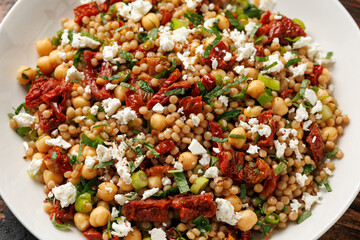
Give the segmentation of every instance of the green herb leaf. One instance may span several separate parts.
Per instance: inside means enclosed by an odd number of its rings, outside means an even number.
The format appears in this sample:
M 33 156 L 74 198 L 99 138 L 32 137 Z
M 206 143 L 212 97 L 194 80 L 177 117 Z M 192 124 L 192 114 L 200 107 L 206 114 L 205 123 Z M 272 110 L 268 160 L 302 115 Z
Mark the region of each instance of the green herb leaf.
M 133 161 L 130 161 L 128 162 L 131 172 L 134 172 L 136 168 Z
M 217 162 L 219 161 L 219 158 L 215 156 L 211 156 L 210 167 L 214 166 L 216 163 Z
M 255 58 L 254 58 L 256 62 L 265 62 L 269 61 L 269 57 L 267 56 L 262 57 L 264 56 L 255 56 Z
M 205 50 L 204 53 L 203 57 L 206 58 L 208 58 L 210 54 L 211 49 L 215 46 L 221 41 L 222 37 L 221 35 L 218 35 L 211 44 L 208 45 Z
M 240 197 L 241 199 L 245 199 L 246 197 L 246 184 L 241 184 L 240 187 L 241 192 L 240 193 Z
M 23 137 L 29 132 L 32 130 L 30 127 L 21 127 L 16 129 L 16 133 L 20 136 Z
M 140 85 L 140 89 L 141 89 L 146 92 L 153 93 L 154 93 L 154 91 L 149 85 L 146 81 L 142 80 L 140 80 L 140 84 L 138 85 Z
M 286 40 L 293 43 L 299 40 L 300 38 L 300 36 L 297 37 L 293 39 L 286 37 L 285 40 Z
M 335 147 L 334 150 L 330 151 L 331 152 L 326 153 L 326 157 L 329 158 L 330 158 L 335 155 L 336 155 L 338 151 L 338 147 Z
M 193 222 L 200 231 L 201 235 L 205 237 L 205 232 L 211 232 L 212 230 L 210 223 L 209 225 L 209 220 L 207 219 L 203 216 L 200 216 L 196 218 Z
M 210 140 L 215 141 L 213 142 L 218 142 L 222 143 L 228 141 L 228 138 L 220 138 L 211 136 Z
M 306 164 L 304 167 L 304 169 L 302 173 L 303 174 L 307 174 L 308 173 L 312 174 L 314 169 L 314 165 L 310 164 Z
M 271 91 L 270 89 L 270 94 L 267 92 L 266 92 L 262 94 L 256 99 L 260 104 L 260 105 L 264 107 L 267 103 L 272 101 L 275 98 L 272 95 Z
M 51 155 L 51 159 L 53 163 L 56 159 L 57 159 L 58 153 L 54 151 Z
M 219 118 L 225 119 L 234 118 L 232 117 L 237 117 L 239 114 L 240 116 L 241 110 L 231 110 L 229 111 L 228 111 L 220 115 Z
M 184 15 L 185 18 L 189 19 L 189 21 L 193 23 L 193 25 L 197 26 L 198 25 L 202 25 L 204 22 L 204 20 L 202 16 L 190 11 L 187 11 Z
M 118 32 L 122 30 L 123 29 L 128 27 L 129 26 L 125 24 L 124 26 L 120 27 L 119 28 L 114 31 L 117 32 Z
M 88 136 L 83 133 L 82 132 L 81 137 L 82 141 L 81 142 L 86 145 L 94 148 L 98 148 L 97 147 L 99 143 L 99 142 L 88 137 Z
M 333 55 L 333 52 L 328 52 L 325 58 L 325 59 L 330 60 Z
M 165 198 L 169 196 L 173 196 L 179 194 L 179 190 L 178 187 L 173 187 L 159 194 L 153 195 L 153 197 L 161 198 Z
M 279 63 L 277 62 L 273 62 L 273 63 L 266 67 L 261 68 L 261 71 L 264 71 L 269 69 L 277 65 Z
M 177 58 L 174 58 L 172 64 L 171 68 L 168 70 L 166 70 L 154 76 L 154 78 L 156 78 L 157 79 L 162 78 L 167 76 L 175 70 L 177 65 Z
M 243 165 L 238 165 L 237 172 L 239 173 L 243 167 Z
M 75 155 L 73 155 L 67 154 L 68 158 L 69 156 L 69 161 L 68 162 L 72 165 L 76 164 L 80 164 L 79 160 L 78 162 L 78 157 Z
M 257 144 L 260 139 L 260 135 L 258 134 L 255 136 L 254 143 Z
M 256 44 L 262 41 L 262 40 L 265 35 L 264 34 L 260 36 L 255 40 L 254 44 Z
M 229 21 L 231 25 L 235 28 L 240 31 L 242 31 L 244 27 L 231 13 L 228 9 L 225 13 L 225 14 Z
M 102 168 L 106 168 L 105 167 L 113 165 L 115 162 L 113 159 L 112 161 L 111 161 L 100 163 L 96 165 L 95 165 L 94 169 Z
M 118 85 L 128 88 L 133 91 L 136 92 L 136 88 L 133 86 L 127 83 L 123 82 L 122 82 Z
M 132 61 L 133 57 L 133 55 L 132 54 L 127 52 L 123 50 L 120 50 L 119 54 L 121 58 L 122 58 L 130 62 Z
M 82 62 L 82 65 L 85 66 L 86 66 L 85 61 L 81 58 L 83 57 L 81 57 L 83 53 L 86 49 L 79 49 L 75 54 L 73 60 L 73 64 L 77 69 L 79 62 Z
M 275 176 L 279 175 L 286 167 L 286 164 L 282 162 L 274 169 Z
M 246 76 L 244 76 L 239 79 L 233 82 L 226 84 L 228 87 L 233 86 L 239 84 L 244 81 L 248 79 Z
M 174 177 L 175 180 L 177 184 L 177 186 L 181 194 L 182 193 L 189 192 L 190 190 L 190 189 L 187 182 L 186 178 L 183 172 L 183 171 L 176 170 L 174 171 L 169 171 Z
M 245 9 L 244 8 L 244 13 L 250 18 L 256 18 L 260 19 L 260 18 L 262 14 L 262 13 L 255 5 L 251 4 L 249 4 L 249 7 Z
M 53 225 L 58 228 L 61 229 L 68 229 L 66 228 L 73 226 L 70 224 L 65 225 L 57 223 L 55 218 L 55 214 L 53 214 L 52 221 Z
M 261 23 L 256 23 L 254 27 L 251 32 L 249 37 L 252 38 L 254 38 L 255 35 L 258 30 L 262 25 Z
M 178 88 L 176 89 L 172 89 L 168 91 L 165 92 L 165 96 L 178 95 L 184 95 L 185 93 L 185 88 Z
M 305 212 L 299 217 L 298 218 L 296 221 L 297 224 L 299 224 L 304 221 L 312 215 L 311 211 L 307 211 Z
M 95 41 L 101 42 L 102 43 L 102 41 L 100 41 L 97 37 L 97 36 L 91 34 L 85 30 L 81 31 L 80 35 L 83 36 L 85 36 Z
M 325 185 L 325 189 L 329 192 L 332 192 L 332 190 L 327 180 L 328 177 L 326 176 L 323 181 L 324 187 Z
M 300 89 L 300 90 L 296 95 L 291 101 L 294 102 L 302 98 L 305 92 L 307 85 L 309 81 L 308 79 L 304 79 L 301 84 Z
M 157 37 L 158 29 L 159 28 L 155 27 L 151 29 L 148 34 L 148 38 L 151 39 L 155 40 Z
M 229 138 L 244 139 L 247 137 L 245 135 L 237 134 L 231 134 L 230 133 Z
M 295 64 L 302 61 L 301 60 L 300 58 L 294 58 L 296 59 L 291 59 L 286 63 L 285 68 L 289 68 L 290 66 Z
M 160 154 L 155 150 L 153 145 L 149 143 L 145 143 L 145 145 L 144 146 L 150 150 L 154 155 L 155 158 L 159 158 L 160 156 Z

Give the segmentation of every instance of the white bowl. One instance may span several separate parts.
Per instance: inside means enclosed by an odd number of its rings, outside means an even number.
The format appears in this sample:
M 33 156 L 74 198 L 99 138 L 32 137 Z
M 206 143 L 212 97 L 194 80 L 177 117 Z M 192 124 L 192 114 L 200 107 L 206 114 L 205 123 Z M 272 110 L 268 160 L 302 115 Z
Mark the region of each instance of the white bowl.
M 62 17 L 73 18 L 72 9 L 80 2 L 76 0 L 19 0 L 5 18 L 0 27 L 0 113 L 0 128 L 2 135 L 0 142 L 1 157 L 0 162 L 0 191 L 1 195 L 17 218 L 37 237 L 41 239 L 83 239 L 81 233 L 74 227 L 67 231 L 62 231 L 55 228 L 50 221 L 42 206 L 45 195 L 42 190 L 42 186 L 29 178 L 26 172 L 28 163 L 22 159 L 24 152 L 21 138 L 9 128 L 7 113 L 24 101 L 25 91 L 17 82 L 16 77 L 17 68 L 21 65 L 28 65 L 34 67 L 37 59 L 35 44 L 36 40 L 52 36 L 61 28 L 60 21 Z M 344 213 L 358 193 L 360 188 L 360 163 L 358 155 L 360 128 L 360 114 L 357 108 L 360 94 L 360 44 L 360 33 L 356 24 L 340 3 L 335 0 L 278 0 L 276 10 L 289 17 L 303 20 L 307 28 L 307 33 L 320 43 L 325 50 L 333 51 L 338 61 L 332 71 L 332 80 L 335 85 L 335 96 L 338 100 L 340 108 L 350 116 L 351 124 L 345 128 L 345 133 L 340 142 L 340 146 L 345 154 L 344 158 L 336 162 L 335 175 L 329 179 L 333 191 L 324 195 L 322 203 L 315 206 L 312 211 L 313 215 L 300 225 L 290 224 L 285 230 L 275 232 L 271 235 L 271 239 L 317 239 L 329 229 Z

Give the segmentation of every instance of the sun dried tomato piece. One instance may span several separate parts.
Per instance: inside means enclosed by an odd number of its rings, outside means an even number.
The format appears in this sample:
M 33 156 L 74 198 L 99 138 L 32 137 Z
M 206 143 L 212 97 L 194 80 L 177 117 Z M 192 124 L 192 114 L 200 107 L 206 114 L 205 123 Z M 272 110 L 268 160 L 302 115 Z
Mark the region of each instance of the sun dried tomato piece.
M 137 112 L 138 116 L 140 116 L 140 115 L 139 111 L 140 107 L 145 106 L 145 103 L 143 101 L 134 91 L 130 90 L 125 93 L 125 100 L 126 106 L 131 108 L 133 110 Z
M 41 97 L 48 92 L 57 87 L 60 83 L 60 82 L 53 78 L 51 78 L 45 75 L 43 75 L 32 83 L 27 95 L 25 98 L 25 103 L 27 108 L 31 108 L 39 106 L 40 104 L 44 102 L 44 101 Z
M 212 197 L 210 193 L 205 193 L 207 194 L 193 195 L 179 195 L 175 196 L 172 203 L 172 207 L 175 209 L 179 210 L 180 217 L 184 219 L 194 219 L 200 216 L 204 216 L 205 218 L 209 218 L 215 215 L 216 211 L 216 205 L 214 201 L 213 202 Z
M 98 73 L 96 69 L 92 67 L 91 63 L 91 59 L 95 57 L 96 53 L 94 52 L 88 51 L 84 51 L 83 57 L 86 64 L 85 69 L 84 67 L 85 81 L 84 79 L 85 84 L 90 86 L 92 96 L 99 100 L 103 100 L 112 97 L 112 93 L 110 91 L 106 90 L 106 84 L 110 82 L 106 79 L 104 85 L 100 85 L 96 83 L 96 79 L 98 75 Z M 109 70 L 105 69 L 108 67 L 104 67 L 104 73 L 106 70 L 106 74 L 108 74 Z
M 314 65 L 313 67 L 313 71 L 312 73 L 305 76 L 308 80 L 309 79 L 312 85 L 317 86 L 318 84 L 318 79 L 321 74 L 322 74 L 324 67 L 323 65 Z
M 206 91 L 211 91 L 216 85 L 216 79 L 214 77 L 209 74 L 202 76 L 201 80 L 200 80 L 204 87 L 205 87 Z M 200 95 L 200 90 L 197 84 L 193 84 L 195 85 L 192 85 L 192 96 L 195 97 Z
M 231 159 L 230 160 L 228 154 L 226 151 L 222 151 L 218 154 L 217 155 L 219 159 L 220 166 L 219 166 L 221 171 L 223 175 L 229 177 L 234 180 L 242 180 L 243 178 L 244 157 L 244 153 L 232 150 L 229 151 L 232 155 Z
M 175 145 L 173 141 L 169 139 L 162 141 L 154 148 L 160 155 L 162 155 L 170 151 L 175 148 Z
M 217 64 L 217 69 L 230 70 L 236 63 L 236 57 L 231 53 L 229 49 L 225 44 L 224 42 L 220 41 L 218 44 L 211 49 L 210 54 L 208 58 L 203 58 L 203 62 L 211 66 L 212 66 L 214 58 L 217 61 L 218 65 Z M 230 53 L 230 59 L 225 61 L 229 55 Z
M 262 192 L 260 193 L 267 196 L 273 195 L 271 194 L 275 191 L 279 177 L 281 176 L 279 175 L 277 176 L 276 177 L 273 169 L 271 169 L 272 172 L 265 181 L 264 183 L 264 187 Z
M 260 57 L 264 57 L 265 55 L 263 46 L 259 45 L 255 45 L 254 47 L 255 47 L 257 51 L 256 52 L 256 56 Z
M 123 207 L 125 215 L 128 221 L 134 220 L 135 221 L 142 221 L 161 222 L 165 222 L 168 218 L 168 214 L 169 208 L 171 204 L 171 201 L 166 199 L 157 200 L 149 199 L 144 200 L 135 200 L 125 203 Z
M 313 122 L 309 128 L 310 133 L 309 134 L 306 138 L 306 142 L 309 144 L 312 154 L 314 161 L 316 162 L 324 157 L 324 144 L 322 139 L 322 135 L 320 130 L 317 124 Z
M 261 17 L 259 22 L 263 24 L 268 24 L 270 23 L 270 19 L 271 13 L 272 12 L 268 11 L 264 13 Z
M 61 208 L 60 203 L 60 201 L 56 200 L 51 209 L 49 213 L 50 220 L 52 220 L 54 215 L 55 215 L 55 221 L 60 224 L 64 224 L 63 223 L 74 219 L 75 206 L 73 204 L 68 207 L 64 208 Z
M 100 74 L 101 78 L 103 76 L 110 77 L 112 76 L 112 72 L 113 68 L 111 64 L 107 62 L 103 62 L 101 66 Z
M 47 155 L 44 156 L 44 161 L 48 169 L 53 171 L 61 175 L 68 171 L 72 171 L 73 170 L 71 165 L 68 162 L 70 158 L 65 154 L 62 153 L 60 148 L 58 147 L 54 147 L 49 150 Z M 55 159 L 55 160 L 53 159 L 54 157 Z
M 169 22 L 170 22 L 172 17 L 172 13 L 169 10 L 165 9 L 160 9 L 159 11 L 163 16 L 161 21 L 161 25 L 165 25 Z
M 271 129 L 271 133 L 268 137 L 262 136 L 261 136 L 259 141 L 258 144 L 259 147 L 268 147 L 273 145 L 274 141 L 274 135 L 276 131 L 276 126 L 274 120 L 272 120 L 272 118 L 271 111 L 269 110 L 260 114 L 260 115 L 258 118 L 260 124 L 262 124 L 269 125 Z
M 151 167 L 146 170 L 146 175 L 151 176 L 156 176 L 164 174 L 168 172 L 169 171 L 174 170 L 174 167 L 173 167 L 169 165 L 157 165 L 152 167 Z
M 193 97 L 190 96 L 182 98 L 179 102 L 179 108 L 183 107 L 183 111 L 186 117 L 187 117 L 192 113 L 197 114 L 202 113 L 202 109 L 203 105 L 202 96 L 194 97 Z
M 284 99 L 288 97 L 290 98 L 294 97 L 292 96 L 293 90 L 291 89 L 285 89 L 281 92 L 280 97 Z
M 108 10 L 108 5 L 105 3 L 98 4 L 98 6 L 97 7 L 95 2 L 91 2 L 91 3 L 84 4 L 79 6 L 74 9 L 75 18 L 75 22 L 81 25 L 82 23 L 82 18 L 86 16 L 91 16 L 96 15 L 100 13 L 99 10 L 100 9 L 103 12 L 107 12 Z M 99 7 L 99 9 L 97 8 Z
M 247 230 L 249 231 L 241 232 L 241 240 L 250 240 L 251 239 L 252 231 L 253 230 Z
M 157 103 L 162 103 L 165 98 L 168 98 L 165 96 L 165 92 L 169 90 L 167 89 L 181 77 L 181 73 L 179 69 L 175 69 L 168 78 L 163 84 L 159 91 L 153 96 L 147 104 L 148 109 L 152 109 L 156 104 Z
M 87 229 L 84 233 L 83 231 L 83 237 L 84 235 L 87 239 L 92 240 L 103 240 L 102 234 L 95 228 L 91 228 Z
M 245 164 L 243 172 L 243 179 L 246 183 L 254 185 L 261 182 L 265 179 L 270 175 L 271 175 L 272 171 L 270 167 L 265 161 L 260 158 L 258 158 L 255 164 L 248 164 L 250 163 Z
M 281 20 L 273 20 L 268 24 L 264 24 L 258 29 L 257 33 L 259 36 L 264 34 L 268 37 L 268 41 L 265 43 L 267 44 L 271 43 L 274 38 L 279 38 L 281 46 L 282 45 L 286 45 L 291 43 L 287 40 L 284 38 L 289 38 L 293 39 L 300 36 L 306 36 L 305 30 L 301 28 L 299 24 L 295 23 L 290 19 L 284 16 L 282 16 Z
M 220 124 L 214 121 L 210 121 L 209 124 L 210 132 L 211 132 L 213 137 L 222 138 L 223 138 L 223 132 L 222 128 Z M 217 148 L 219 143 L 212 141 L 212 146 Z

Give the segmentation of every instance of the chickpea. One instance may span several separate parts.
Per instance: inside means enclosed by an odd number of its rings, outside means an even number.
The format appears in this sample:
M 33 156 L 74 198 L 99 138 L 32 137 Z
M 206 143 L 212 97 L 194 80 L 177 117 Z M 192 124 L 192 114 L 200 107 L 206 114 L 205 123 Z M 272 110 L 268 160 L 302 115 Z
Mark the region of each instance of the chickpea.
M 39 55 L 42 56 L 48 56 L 53 49 L 52 44 L 48 39 L 43 39 L 45 40 L 40 40 L 36 42 L 36 49 Z
M 323 99 L 321 100 L 323 104 L 327 104 L 331 101 L 331 97 L 330 99 L 329 94 L 327 90 L 319 88 L 317 93 L 317 97 L 320 99 Z
M 91 212 L 90 217 L 90 221 L 91 226 L 96 227 L 101 227 L 106 225 L 110 216 L 110 214 L 109 210 L 102 206 L 98 206 L 100 207 L 97 207 Z
M 226 72 L 225 71 L 221 69 L 216 69 L 218 70 L 212 70 L 210 74 L 212 76 L 215 78 L 219 75 L 224 78 L 226 76 Z
M 256 224 L 258 220 L 257 215 L 253 212 L 255 211 L 249 210 L 243 210 L 245 211 L 240 211 L 241 215 L 241 217 L 237 223 L 237 227 L 242 231 L 247 231 L 249 230 Z
M 256 79 L 258 78 L 259 71 L 258 70 L 254 68 L 248 67 L 249 68 L 245 68 L 245 69 L 247 72 L 246 76 L 249 78 Z
M 162 131 L 166 126 L 166 117 L 164 115 L 157 113 L 156 113 L 152 115 L 150 121 L 151 126 L 155 129 L 159 131 Z
M 124 240 L 140 240 L 142 239 L 142 235 L 140 231 L 135 227 L 133 227 L 133 231 L 129 232 L 127 236 L 124 237 Z
M 162 176 L 151 176 L 149 177 L 148 178 L 148 184 L 149 188 L 157 188 L 161 189 L 163 185 L 162 184 Z
M 262 81 L 258 80 L 254 80 L 250 82 L 247 89 L 246 94 L 250 95 L 251 97 L 255 99 L 259 97 L 261 94 L 265 93 L 265 85 Z
M 221 30 L 228 29 L 230 26 L 229 20 L 224 16 L 219 14 L 219 15 L 216 16 L 217 19 L 219 19 L 218 24 L 218 26 Z
M 45 134 L 43 135 L 39 138 L 38 139 L 36 142 L 36 146 L 39 152 L 43 153 L 47 153 L 48 151 L 48 150 L 52 147 L 45 143 L 46 140 L 50 140 L 52 138 L 46 134 Z
M 85 166 L 83 166 L 81 170 L 81 175 L 84 179 L 89 180 L 97 176 L 97 169 L 91 170 L 93 169 L 90 169 Z
M 323 139 L 327 139 L 325 140 L 330 141 L 334 142 L 337 139 L 338 135 L 337 129 L 334 127 L 326 127 L 321 130 Z
M 229 138 L 228 142 L 233 146 L 239 149 L 244 145 L 246 141 L 246 132 L 244 128 L 242 127 L 238 127 L 236 128 L 235 128 L 229 133 L 232 134 L 244 135 L 245 139 L 231 138 Z
M 216 36 L 214 36 L 216 35 L 212 36 L 206 39 L 205 43 L 204 44 L 204 48 L 205 50 L 208 45 L 209 45 L 215 40 Z
M 86 106 L 90 106 L 90 102 L 87 100 L 82 97 L 84 96 L 77 96 L 79 97 L 72 98 L 72 103 L 75 109 L 76 108 L 82 108 Z
M 43 178 L 45 183 L 47 184 L 51 181 L 53 181 L 58 184 L 61 184 L 63 180 L 63 176 L 54 172 L 50 170 L 45 170 L 43 173 Z
M 142 26 L 143 26 L 145 30 L 149 31 L 153 28 L 155 27 L 159 27 L 160 25 L 160 21 L 156 14 L 152 13 L 149 13 L 141 19 Z
M 180 154 L 178 162 L 179 161 L 183 166 L 183 168 L 185 171 L 193 169 L 196 166 L 197 162 L 197 156 L 193 154 L 190 152 L 184 152 Z
M 59 80 L 60 81 L 65 80 L 67 73 L 68 67 L 66 65 L 62 64 L 60 65 L 59 65 L 55 68 L 54 75 L 55 79 Z
M 90 226 L 90 216 L 87 214 L 79 212 L 76 212 L 74 216 L 74 222 L 76 226 L 80 231 L 84 231 L 88 229 Z
M 234 210 L 237 212 L 241 210 L 242 208 L 242 203 L 238 196 L 234 195 L 231 195 L 225 198 L 225 199 L 229 201 L 234 207 Z
M 255 107 L 251 107 L 248 109 L 249 108 L 244 109 L 244 115 L 247 117 L 252 118 L 257 117 L 262 113 L 260 112 L 264 109 L 260 106 L 253 106 Z
M 45 74 L 51 74 L 53 70 L 53 66 L 51 65 L 50 58 L 47 56 L 42 56 L 44 57 L 40 57 L 37 61 L 37 65 L 40 69 L 41 72 Z
M 17 73 L 17 80 L 18 80 L 20 84 L 25 85 L 29 83 L 29 82 L 35 78 L 35 76 L 36 72 L 34 70 L 27 66 L 20 66 Z
M 49 55 L 50 63 L 51 63 L 53 67 L 57 67 L 59 65 L 63 62 L 60 58 L 59 54 L 58 56 L 59 50 L 56 50 L 52 51 Z
M 88 156 L 92 157 L 96 155 L 96 149 L 92 147 L 88 146 L 85 146 L 82 153 L 83 153 L 83 157 L 86 158 Z
M 120 178 L 117 184 L 122 191 L 131 191 L 133 188 L 132 184 L 127 184 Z
M 101 206 L 105 208 L 110 211 L 109 208 L 110 210 L 109 205 L 109 203 L 105 201 L 100 201 L 97 203 L 97 207 L 100 207 Z
M 74 155 L 78 154 L 79 150 L 79 144 L 76 144 L 74 145 L 70 148 L 68 152 L 70 155 Z
M 98 186 L 98 190 L 97 192 L 100 198 L 105 201 L 111 201 L 113 200 L 115 195 L 117 192 L 118 188 L 114 183 L 108 182 L 103 182 Z
M 277 115 L 281 116 L 285 115 L 288 111 L 288 107 L 285 102 L 281 97 L 277 97 L 273 99 L 272 104 L 272 113 Z
M 125 95 L 128 90 L 128 88 L 121 86 L 117 86 L 114 91 L 114 93 L 115 97 L 119 99 L 122 102 L 126 101 L 125 100 Z

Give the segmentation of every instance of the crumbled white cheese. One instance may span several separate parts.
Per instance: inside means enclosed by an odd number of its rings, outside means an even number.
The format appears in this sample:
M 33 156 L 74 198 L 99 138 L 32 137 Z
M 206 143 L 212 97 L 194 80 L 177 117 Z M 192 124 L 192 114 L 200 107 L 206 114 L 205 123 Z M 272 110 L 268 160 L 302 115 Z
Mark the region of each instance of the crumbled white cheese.
M 59 136 L 55 139 L 46 139 L 45 142 L 47 145 L 52 146 L 56 146 L 60 147 L 64 149 L 67 149 L 71 147 L 71 144 L 66 141 L 60 136 Z
M 237 50 L 239 54 L 239 55 L 236 60 L 239 61 L 245 60 L 246 59 L 253 58 L 257 50 L 254 46 L 254 43 L 245 43 L 244 46 L 239 47 Z
M 147 156 L 143 155 L 141 156 L 139 156 L 135 159 L 134 164 L 134 165 L 136 168 L 139 167 L 145 158 Z
M 117 172 L 122 180 L 127 184 L 131 184 L 132 181 L 131 176 L 131 172 L 130 167 L 126 158 L 121 159 L 123 160 L 117 162 L 115 165 Z
M 227 200 L 225 199 L 217 198 L 215 201 L 217 206 L 216 215 L 217 220 L 220 221 L 227 223 L 230 225 L 235 226 L 238 221 L 241 217 L 240 213 L 235 212 L 234 206 Z
M 86 92 L 84 93 L 91 94 L 91 89 L 89 85 L 87 85 L 84 90 Z
M 88 48 L 95 49 L 100 46 L 101 43 L 90 38 L 85 36 L 81 36 L 81 34 L 79 33 L 73 33 L 73 40 L 71 44 L 74 48 Z
M 297 213 L 298 213 L 298 209 L 302 206 L 297 199 L 293 199 L 292 202 L 293 203 L 290 203 L 291 210 L 296 212 Z
M 200 122 L 200 118 L 196 116 L 192 116 L 191 119 L 193 123 L 194 126 L 197 127 L 199 126 Z
M 99 161 L 101 163 L 110 161 L 112 158 L 112 151 L 111 149 L 106 147 L 103 145 L 99 144 L 97 147 L 96 152 L 97 154 L 97 158 Z
M 201 159 L 199 161 L 200 164 L 204 166 L 206 166 L 210 164 L 211 160 L 211 158 L 209 154 L 203 154 Z
M 308 119 L 309 116 L 307 110 L 306 112 L 306 108 L 302 105 L 304 104 L 300 104 L 299 108 L 296 110 L 296 114 L 295 119 L 296 120 L 299 122 L 301 122 Z
M 304 75 L 307 68 L 307 64 L 299 64 L 298 66 L 294 67 L 295 66 L 290 66 L 289 69 L 290 72 L 294 74 L 293 75 L 294 78 L 298 76 L 302 76 Z
M 260 125 L 262 128 L 258 130 L 259 135 L 262 136 L 268 137 L 270 136 L 272 131 L 271 130 L 270 126 L 269 126 L 265 124 L 262 124 Z
M 219 171 L 217 167 L 213 166 L 214 167 L 211 167 L 207 169 L 206 170 L 204 174 L 204 177 L 209 178 L 214 178 L 218 177 Z
M 114 58 L 118 56 L 117 55 L 119 51 L 119 47 L 117 43 L 115 42 L 114 41 L 113 45 L 109 46 L 105 46 L 103 49 L 103 59 L 108 62 L 114 61 L 113 60 Z
M 69 31 L 68 29 L 64 29 L 64 31 L 61 37 L 61 45 L 64 46 L 65 46 L 70 43 L 70 41 L 68 37 L 69 35 Z
M 226 53 L 224 57 L 224 61 L 230 61 L 232 57 L 232 54 L 231 53 L 226 51 Z
M 164 108 L 160 103 L 156 103 L 152 109 L 154 112 L 162 114 L 164 110 Z
M 115 220 L 119 215 L 120 212 L 114 207 L 112 209 L 111 215 L 111 219 L 109 220 L 114 221 L 115 221 Z
M 170 178 L 169 178 L 165 176 L 165 177 L 162 178 L 162 183 L 164 186 L 169 185 L 171 185 L 171 181 Z
M 315 203 L 320 203 L 320 199 L 319 199 L 321 196 L 320 192 L 315 196 L 313 196 L 309 193 L 308 192 L 304 192 L 302 198 L 302 199 L 305 203 L 305 210 L 308 211 L 310 210 L 312 205 Z
M 133 229 L 130 222 L 126 220 L 126 217 L 122 216 L 118 218 L 117 221 L 112 223 L 112 229 L 115 231 L 111 231 L 111 233 L 113 236 L 124 237 L 128 235 L 129 233 L 129 232 L 133 231 Z
M 261 148 L 256 145 L 254 145 L 250 144 L 248 150 L 246 152 L 249 154 L 254 154 L 258 153 L 258 152 L 260 149 Z
M 84 166 L 85 164 L 86 168 L 91 169 L 93 168 L 96 162 L 94 158 L 90 156 L 86 156 L 85 162 Z
M 325 168 L 323 168 L 323 169 L 328 176 L 329 174 L 329 176 L 333 175 L 333 172 L 327 167 Z
M 303 123 L 303 130 L 305 131 L 309 131 L 309 128 L 312 123 L 312 122 L 313 121 L 309 120 Z
M 200 45 L 196 48 L 195 53 L 201 56 L 203 56 L 203 55 L 205 51 L 203 47 L 203 44 Z
M 298 147 L 299 141 L 298 139 L 291 139 L 289 143 L 290 150 L 291 148 L 295 153 L 297 159 L 301 159 L 303 158 L 300 152 L 299 151 Z
M 153 228 L 153 229 L 149 231 L 149 233 L 151 237 L 151 239 L 158 240 L 167 240 L 166 235 L 166 233 L 160 228 Z
M 310 37 L 300 37 L 300 39 L 296 41 L 293 45 L 293 49 L 297 49 L 310 45 L 312 41 L 312 38 Z
M 57 53 L 60 59 L 64 61 L 65 60 L 67 59 L 66 54 L 65 52 L 58 51 L 60 52 Z
M 184 69 L 192 71 L 195 71 L 195 67 L 193 65 L 197 57 L 188 57 L 190 56 L 190 52 L 189 51 L 185 51 L 182 55 L 179 51 L 177 54 L 177 56 L 184 66 Z
M 195 10 L 197 8 L 198 4 L 199 4 L 203 1 L 201 0 L 185 0 L 187 8 L 191 10 Z
M 207 20 L 206 20 L 203 25 L 205 28 L 209 29 L 214 26 L 214 24 L 217 20 L 218 22 L 218 18 L 211 18 Z
M 188 148 L 191 152 L 191 153 L 195 155 L 199 155 L 206 154 L 207 152 L 205 148 L 194 138 L 188 147 Z
M 114 90 L 118 85 L 117 84 L 113 84 L 109 83 L 107 84 L 106 85 L 106 90 Z
M 264 67 L 267 67 L 271 65 L 276 62 L 277 64 L 274 66 L 266 70 L 262 70 L 261 73 L 279 73 L 284 67 L 284 65 L 279 58 L 279 55 L 277 54 L 267 56 L 269 57 L 268 61 L 264 62 L 263 63 Z
M 278 158 L 282 158 L 286 149 L 286 144 L 285 142 L 281 143 L 277 140 L 274 141 L 274 142 L 276 150 L 276 155 Z
M 90 108 L 90 113 L 95 116 L 97 115 L 99 108 L 99 106 L 95 105 Z
M 305 174 L 297 173 L 295 174 L 296 178 L 296 182 L 302 187 L 306 186 L 305 185 L 305 181 L 309 179 L 308 178 Z
M 214 148 L 213 146 L 213 151 L 216 153 L 220 153 L 220 152 L 219 148 Z
M 277 13 L 274 17 L 275 20 L 281 20 L 282 18 L 282 16 L 278 14 Z
M 103 100 L 101 104 L 104 109 L 104 110 L 108 117 L 109 116 L 113 115 L 116 111 L 121 105 L 121 103 L 119 99 L 115 98 L 109 98 L 104 100 Z
M 118 11 L 120 15 L 126 19 L 130 19 L 135 21 L 136 22 L 137 22 L 150 11 L 153 6 L 152 5 L 149 1 L 137 0 L 136 1 L 126 4 L 122 2 L 119 5 Z
M 311 105 L 315 105 L 318 99 L 317 98 L 316 94 L 313 90 L 309 89 L 306 89 L 304 94 L 304 98 L 308 100 L 311 104 Z
M 233 69 L 237 74 L 246 76 L 248 74 L 248 70 L 246 69 L 245 68 L 243 65 L 239 66 L 234 67 L 234 69 Z
M 213 57 L 211 58 L 212 64 L 212 69 L 215 70 L 217 69 L 218 63 L 217 59 Z
M 223 106 L 228 107 L 229 99 L 227 96 L 223 95 L 222 95 L 218 98 L 219 100 L 220 101 L 225 105 Z
M 175 169 L 183 171 L 181 170 L 183 170 L 183 166 L 182 163 L 178 162 L 175 162 L 174 167 Z
M 249 36 L 253 30 L 256 25 L 256 23 L 254 22 L 247 22 L 249 23 L 245 25 L 245 29 L 246 35 L 247 35 Z
M 120 205 L 124 205 L 127 202 L 131 200 L 134 200 L 139 198 L 139 195 L 135 192 L 129 192 L 131 193 L 121 194 L 116 194 L 114 198 L 116 202 Z
M 318 112 L 322 111 L 323 107 L 322 103 L 319 99 L 310 111 L 311 114 L 314 114 Z
M 263 11 L 272 10 L 274 7 L 276 3 L 276 0 L 261 0 L 259 5 L 258 8 Z
M 291 60 L 297 58 L 297 55 L 293 53 L 290 51 L 289 51 L 285 53 L 283 57 L 287 63 L 290 59 Z
M 144 200 L 150 197 L 155 194 L 159 191 L 159 188 L 151 188 L 153 189 L 146 190 L 143 194 L 142 200 Z
M 36 159 L 34 157 L 28 166 L 28 171 L 27 169 L 28 174 L 32 177 L 36 175 L 40 170 L 41 166 L 43 162 L 43 161 L 42 157 L 41 159 Z
M 131 121 L 136 119 L 137 117 L 137 116 L 136 112 L 129 107 L 126 107 L 126 108 L 120 111 L 119 111 L 114 115 L 112 117 L 118 120 L 118 123 L 123 124 L 127 124 Z
M 62 208 L 68 207 L 71 204 L 75 203 L 76 196 L 77 194 L 77 190 L 75 186 L 70 182 L 66 182 L 68 183 L 61 185 L 57 187 L 52 188 L 52 191 L 56 199 L 60 201 L 60 204 Z
M 34 122 L 36 118 L 36 117 L 26 113 L 22 112 L 17 115 L 16 114 L 13 118 L 17 123 L 18 127 L 30 127 Z

